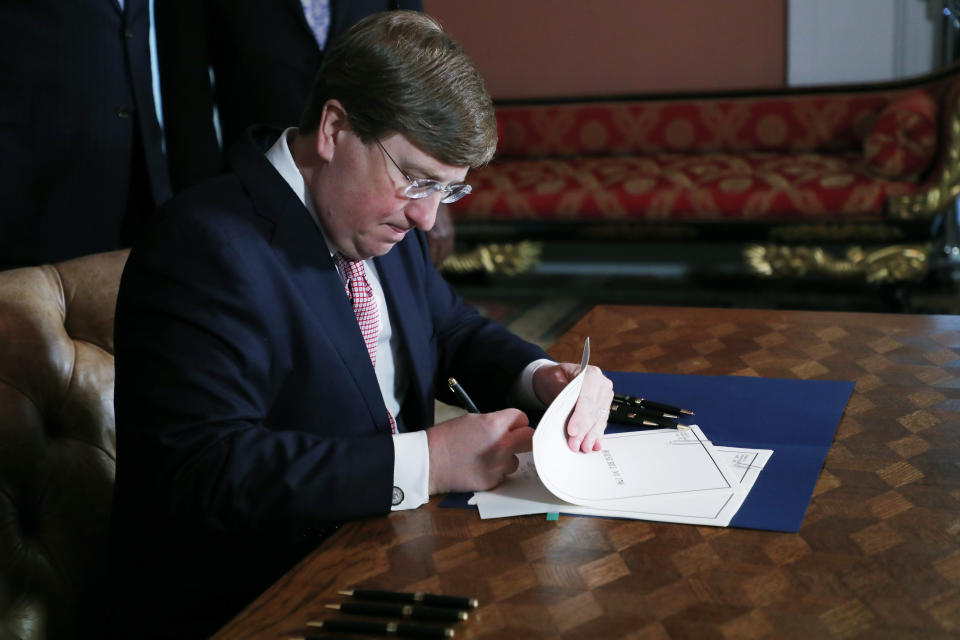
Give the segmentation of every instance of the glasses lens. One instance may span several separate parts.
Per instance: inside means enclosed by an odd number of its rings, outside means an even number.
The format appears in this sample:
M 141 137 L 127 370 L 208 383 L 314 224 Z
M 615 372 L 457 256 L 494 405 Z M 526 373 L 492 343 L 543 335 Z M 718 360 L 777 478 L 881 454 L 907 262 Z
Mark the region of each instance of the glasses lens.
M 467 184 L 462 184 L 458 185 L 455 185 L 451 187 L 449 192 L 441 200 L 441 202 L 447 204 L 455 202 L 461 199 L 472 192 L 472 187 Z
M 417 179 L 412 181 L 404 190 L 404 195 L 409 198 L 414 199 L 419 199 L 428 197 L 433 194 L 442 189 L 442 185 L 436 181 L 428 180 L 421 180 Z
M 443 191 L 445 193 L 439 202 L 450 203 L 455 202 L 472 192 L 471 186 L 466 184 L 451 185 L 445 189 L 439 182 L 428 180 L 414 180 L 411 184 L 406 187 L 403 192 L 406 197 L 413 199 L 420 199 L 428 197 L 439 191 Z

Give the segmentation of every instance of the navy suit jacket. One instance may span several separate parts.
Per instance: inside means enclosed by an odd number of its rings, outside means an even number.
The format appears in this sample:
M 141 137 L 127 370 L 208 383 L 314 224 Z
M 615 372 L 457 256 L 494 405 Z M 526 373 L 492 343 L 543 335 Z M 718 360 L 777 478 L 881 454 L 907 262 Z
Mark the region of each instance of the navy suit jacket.
M 170 187 L 153 100 L 148 40 L 149 28 L 148 0 L 126 0 L 123 12 L 115 0 L 17 0 L 0 2 L 0 232 L 0 267 L 56 261 L 124 246 L 132 240 L 143 218 L 169 197 Z
M 132 252 L 121 282 L 115 328 L 118 459 L 113 543 L 122 572 L 116 586 L 138 601 L 124 604 L 124 614 L 156 620 L 164 615 L 175 625 L 213 616 L 217 625 L 254 598 L 339 521 L 387 513 L 391 505 L 394 453 L 385 406 L 357 323 L 321 234 L 304 206 L 263 155 L 280 131 L 261 132 L 236 150 L 231 172 L 174 197 Z M 414 429 L 432 425 L 434 397 L 449 398 L 444 381 L 454 375 L 471 391 L 482 411 L 503 407 L 523 366 L 546 354 L 465 305 L 432 266 L 424 234 L 415 231 L 376 262 L 394 329 L 401 337 L 411 387 L 402 410 L 405 424 Z

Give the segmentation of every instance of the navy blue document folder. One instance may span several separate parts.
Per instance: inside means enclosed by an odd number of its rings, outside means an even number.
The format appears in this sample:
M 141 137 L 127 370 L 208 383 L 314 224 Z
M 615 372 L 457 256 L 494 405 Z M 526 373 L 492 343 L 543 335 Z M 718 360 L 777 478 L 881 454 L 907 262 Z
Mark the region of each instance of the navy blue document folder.
M 648 399 L 694 411 L 696 415 L 683 422 L 697 424 L 714 445 L 774 450 L 773 454 L 758 478 L 746 500 L 728 526 L 789 532 L 799 530 L 837 426 L 854 387 L 854 381 L 802 380 L 734 376 L 686 375 L 605 371 L 617 393 Z M 450 494 L 440 506 L 467 507 L 468 494 Z M 608 433 L 630 428 L 610 423 Z
M 698 424 L 705 434 L 715 445 L 764 449 L 773 449 L 773 455 L 759 476 L 746 501 L 731 521 L 730 526 L 791 532 L 799 529 L 839 421 L 854 387 L 853 381 L 800 380 L 731 376 L 712 376 L 622 372 L 604 372 L 613 381 L 616 392 L 677 406 L 696 412 L 689 422 Z

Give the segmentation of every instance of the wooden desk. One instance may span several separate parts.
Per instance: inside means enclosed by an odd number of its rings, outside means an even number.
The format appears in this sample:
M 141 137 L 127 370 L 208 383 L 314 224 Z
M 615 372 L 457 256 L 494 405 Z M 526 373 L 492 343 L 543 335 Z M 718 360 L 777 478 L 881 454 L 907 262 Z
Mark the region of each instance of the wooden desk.
M 219 632 L 215 639 L 280 638 L 305 634 L 307 620 L 343 616 L 322 606 L 342 600 L 336 590 L 356 586 L 452 593 L 477 597 L 482 604 L 469 621 L 456 626 L 457 637 L 488 638 L 957 638 L 960 631 L 960 342 L 960 317 L 607 306 L 594 309 L 552 348 L 553 357 L 578 361 L 584 336 L 591 336 L 592 362 L 606 369 L 672 373 L 856 380 L 856 388 L 841 422 L 799 534 L 564 516 L 552 523 L 541 515 L 483 521 L 473 511 L 438 508 L 436 499 L 424 508 L 346 525 Z

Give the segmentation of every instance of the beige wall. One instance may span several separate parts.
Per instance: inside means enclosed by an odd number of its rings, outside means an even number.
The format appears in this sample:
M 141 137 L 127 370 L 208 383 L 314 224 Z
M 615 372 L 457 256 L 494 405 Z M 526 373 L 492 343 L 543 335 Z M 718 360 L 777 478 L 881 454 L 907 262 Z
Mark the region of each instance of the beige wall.
M 786 0 L 531 0 L 424 0 L 424 10 L 439 19 L 447 31 L 457 38 L 476 61 L 494 98 L 585 95 L 595 93 L 640 92 L 771 87 L 784 86 Z

